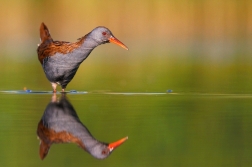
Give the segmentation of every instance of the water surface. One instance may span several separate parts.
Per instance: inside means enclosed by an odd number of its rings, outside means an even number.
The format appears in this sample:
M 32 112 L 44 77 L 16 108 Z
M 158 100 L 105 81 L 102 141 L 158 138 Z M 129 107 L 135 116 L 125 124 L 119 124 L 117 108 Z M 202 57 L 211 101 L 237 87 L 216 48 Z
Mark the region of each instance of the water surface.
M 52 94 L 48 93 L 41 94 L 37 93 L 24 94 L 0 92 L 0 107 L 1 105 L 0 117 L 1 125 L 0 130 L 1 134 L 0 138 L 1 148 L 1 165 L 6 166 L 77 166 L 83 165 L 94 166 L 189 166 L 250 166 L 252 162 L 251 158 L 252 154 L 252 147 L 251 143 L 252 137 L 252 116 L 251 112 L 252 106 L 252 95 L 248 94 L 204 94 L 180 93 L 176 94 L 162 93 L 136 93 L 115 92 L 75 94 L 71 93 L 67 94 L 67 98 L 74 107 L 79 117 L 82 122 L 99 141 L 111 142 L 123 137 L 129 136 L 128 140 L 118 148 L 105 160 L 97 160 L 74 144 L 54 144 L 51 148 L 46 158 L 42 161 L 39 157 L 39 141 L 36 134 L 37 126 L 47 105 L 51 100 Z M 61 93 L 57 93 L 57 98 L 61 97 Z

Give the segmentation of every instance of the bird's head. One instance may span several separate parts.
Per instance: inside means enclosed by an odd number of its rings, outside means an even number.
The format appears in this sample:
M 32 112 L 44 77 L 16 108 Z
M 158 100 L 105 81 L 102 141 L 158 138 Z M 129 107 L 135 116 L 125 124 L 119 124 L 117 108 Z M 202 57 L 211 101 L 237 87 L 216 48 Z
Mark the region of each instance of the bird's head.
M 112 32 L 107 28 L 105 27 L 99 26 L 94 29 L 89 33 L 89 37 L 91 38 L 100 44 L 109 43 L 113 43 L 118 45 L 127 50 L 128 50 L 128 47 L 125 45 L 123 43 L 113 36 Z
M 115 142 L 108 144 L 106 144 L 102 143 L 98 144 L 92 148 L 93 149 L 89 151 L 91 155 L 98 159 L 103 159 L 109 156 L 115 148 L 119 146 L 123 143 L 128 139 L 128 137 L 124 137 L 126 138 L 123 138 Z

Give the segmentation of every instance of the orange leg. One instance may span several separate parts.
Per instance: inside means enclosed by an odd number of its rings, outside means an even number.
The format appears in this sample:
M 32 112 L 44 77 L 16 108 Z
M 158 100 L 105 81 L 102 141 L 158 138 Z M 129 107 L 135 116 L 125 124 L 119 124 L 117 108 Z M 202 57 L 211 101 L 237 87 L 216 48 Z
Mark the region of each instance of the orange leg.
M 58 91 L 56 90 L 57 84 L 55 83 L 51 83 L 53 89 L 53 93 L 56 93 Z

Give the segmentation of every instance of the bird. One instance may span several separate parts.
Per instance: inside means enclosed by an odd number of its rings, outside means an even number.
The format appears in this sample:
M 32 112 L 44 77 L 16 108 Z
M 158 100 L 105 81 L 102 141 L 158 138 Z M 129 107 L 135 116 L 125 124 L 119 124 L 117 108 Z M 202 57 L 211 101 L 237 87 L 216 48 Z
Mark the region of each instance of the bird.
M 63 143 L 74 143 L 97 159 L 103 159 L 108 157 L 112 152 L 116 148 L 125 142 L 128 138 L 128 136 L 114 142 L 110 143 L 102 142 L 95 139 L 85 125 L 81 121 L 78 116 L 74 108 L 71 104 L 66 97 L 64 92 L 58 101 L 56 94 L 53 94 L 52 98 L 45 110 L 42 117 L 39 122 L 37 128 L 37 135 L 40 141 L 39 155 L 42 161 L 46 157 L 50 148 L 52 144 Z
M 40 28 L 40 39 L 41 43 L 38 44 L 37 53 L 39 61 L 41 64 L 45 74 L 47 78 L 50 82 L 52 86 L 54 94 L 56 91 L 57 85 L 60 85 L 63 93 L 68 84 L 73 78 L 77 71 L 81 63 L 87 58 L 94 48 L 102 44 L 109 43 L 113 43 L 118 45 L 127 50 L 129 48 L 116 38 L 109 29 L 103 26 L 99 26 L 95 28 L 90 32 L 83 37 L 79 38 L 77 42 L 54 41 L 50 34 L 49 30 L 46 25 L 42 21 Z

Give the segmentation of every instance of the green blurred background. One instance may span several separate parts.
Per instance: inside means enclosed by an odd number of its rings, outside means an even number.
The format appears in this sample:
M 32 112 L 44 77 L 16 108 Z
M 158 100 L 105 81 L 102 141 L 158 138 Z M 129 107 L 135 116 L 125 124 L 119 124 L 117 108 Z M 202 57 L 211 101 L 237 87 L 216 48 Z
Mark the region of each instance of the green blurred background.
M 50 102 L 51 94 L 6 94 L 0 93 L 0 141 L 1 145 L 0 160 L 4 166 L 78 166 L 82 165 L 105 166 L 220 166 L 251 166 L 252 147 L 251 143 L 252 137 L 251 133 L 252 117 L 251 111 L 252 77 L 252 0 L 188 0 L 104 1 L 95 0 L 91 1 L 80 0 L 70 1 L 62 0 L 58 1 L 38 0 L 0 0 L 0 74 L 1 78 L 0 91 L 7 90 L 21 90 L 25 87 L 34 91 L 50 91 L 51 87 L 44 74 L 36 53 L 37 45 L 40 41 L 39 36 L 39 29 L 41 22 L 45 23 L 50 30 L 53 39 L 74 42 L 97 26 L 107 26 L 117 38 L 129 47 L 129 52 L 113 44 L 108 44 L 97 47 L 80 67 L 74 79 L 69 84 L 66 90 L 88 91 L 88 94 L 67 95 L 83 122 L 97 139 L 104 141 L 113 141 L 128 134 L 129 140 L 106 160 L 99 161 L 72 145 L 54 145 L 46 160 L 40 161 L 38 153 L 38 140 L 36 140 L 36 128 L 46 106 Z M 128 96 L 122 95 L 103 94 L 103 92 L 165 92 L 171 89 L 175 94 L 134 95 Z
M 100 46 L 93 51 L 88 59 L 82 64 L 73 81 L 69 84 L 67 89 L 88 90 L 139 91 L 164 91 L 170 88 L 178 92 L 183 91 L 225 93 L 251 93 L 251 84 L 252 60 L 251 56 L 252 50 L 252 1 L 246 0 L 174 0 L 166 1 L 162 0 L 148 1 L 102 1 L 96 0 L 90 1 L 78 0 L 74 1 L 20 0 L 1 1 L 0 12 L 0 32 L 1 78 L 0 86 L 1 90 L 20 89 L 27 87 L 33 90 L 50 90 L 51 87 L 45 76 L 38 60 L 36 50 L 39 39 L 39 25 L 44 21 L 49 28 L 53 39 L 74 42 L 97 26 L 102 25 L 108 27 L 116 37 L 128 46 L 130 50 L 126 51 L 112 43 Z

